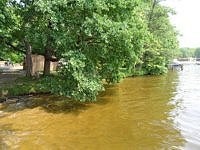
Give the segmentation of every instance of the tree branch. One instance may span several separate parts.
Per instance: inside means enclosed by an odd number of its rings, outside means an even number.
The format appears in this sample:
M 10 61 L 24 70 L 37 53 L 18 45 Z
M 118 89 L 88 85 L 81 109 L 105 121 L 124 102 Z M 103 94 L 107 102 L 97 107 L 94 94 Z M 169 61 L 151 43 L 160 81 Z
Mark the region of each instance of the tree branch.
M 25 51 L 21 50 L 20 48 L 15 46 L 11 43 L 5 40 L 6 38 L 0 35 L 0 40 L 1 38 L 3 43 L 4 41 L 4 44 L 8 46 L 8 48 L 11 48 L 11 50 L 25 54 Z

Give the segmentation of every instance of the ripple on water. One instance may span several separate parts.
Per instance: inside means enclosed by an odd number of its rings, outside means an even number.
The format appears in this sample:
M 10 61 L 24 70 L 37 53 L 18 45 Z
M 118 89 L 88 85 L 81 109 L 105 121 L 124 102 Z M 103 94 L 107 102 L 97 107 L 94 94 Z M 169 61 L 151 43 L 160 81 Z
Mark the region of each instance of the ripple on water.
M 200 96 L 200 70 L 200 66 L 194 65 L 184 66 L 184 70 L 183 72 L 179 72 L 179 80 L 177 86 L 176 93 L 173 101 L 177 101 L 179 102 L 177 106 L 173 111 L 172 113 L 176 112 L 176 116 L 174 120 L 175 123 L 177 127 L 181 132 L 181 133 L 186 141 L 184 149 L 190 150 L 189 149 L 195 150 L 199 150 L 200 148 Z
M 98 102 L 91 104 L 75 104 L 60 100 L 56 97 L 44 96 L 40 98 L 36 97 L 23 103 L 9 105 L 8 107 L 0 108 L 0 146 L 12 149 L 69 149 L 88 150 L 92 149 L 99 150 L 111 150 L 109 149 L 122 150 L 126 149 L 135 150 L 180 149 L 193 150 L 200 149 L 199 141 L 200 137 L 200 93 L 197 92 L 200 91 L 200 66 L 184 66 L 184 70 L 180 72 L 171 72 L 167 75 L 161 76 L 151 76 L 130 78 L 126 79 L 121 83 L 114 86 L 110 86 L 107 90 L 98 97 Z

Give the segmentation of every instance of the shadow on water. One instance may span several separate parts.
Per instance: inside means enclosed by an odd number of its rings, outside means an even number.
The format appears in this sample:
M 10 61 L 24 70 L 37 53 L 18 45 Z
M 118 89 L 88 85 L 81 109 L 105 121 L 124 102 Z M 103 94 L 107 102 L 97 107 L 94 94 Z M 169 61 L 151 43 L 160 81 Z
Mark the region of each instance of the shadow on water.
M 8 101 L 8 103 L 2 103 L 2 105 L 0 111 L 10 112 L 14 112 L 21 111 L 25 109 L 33 109 L 39 107 L 46 111 L 46 112 L 53 113 L 72 113 L 77 114 L 83 110 L 84 110 L 88 109 L 89 105 L 89 103 L 84 103 L 76 101 L 71 100 L 66 98 L 49 95 L 42 95 L 38 96 L 20 98 L 17 102 L 12 102 L 14 103 Z
M 10 103 L 8 99 L 8 102 L 0 103 L 0 149 L 4 150 L 12 148 L 16 149 L 20 148 L 18 144 L 23 136 L 27 134 L 26 131 L 22 131 L 22 128 L 26 128 L 24 129 L 27 130 L 26 127 L 22 127 L 25 125 L 19 127 L 15 126 L 15 122 L 12 122 L 8 124 L 4 121 L 1 121 L 2 118 L 6 118 L 4 119 L 7 120 L 10 118 L 15 118 L 15 114 L 19 112 L 21 114 L 25 110 L 29 110 L 37 108 L 53 115 L 54 114 L 69 114 L 69 113 L 74 115 L 77 116 L 82 112 L 88 109 L 93 105 L 97 104 L 98 105 L 106 105 L 108 102 L 106 98 L 108 95 L 113 97 L 114 93 L 110 92 L 107 95 L 106 92 L 102 92 L 99 97 L 103 97 L 97 101 L 92 103 L 93 102 L 87 102 L 87 103 L 71 100 L 67 98 L 60 97 L 49 95 L 32 96 L 16 97 L 18 101 L 11 102 Z M 109 87 L 111 88 L 113 86 L 109 86 L 108 89 Z
M 26 109 L 33 109 L 39 107 L 46 111 L 46 112 L 53 113 L 69 113 L 78 114 L 83 111 L 88 109 L 93 104 L 104 105 L 108 103 L 107 97 L 111 97 L 115 95 L 116 93 L 115 86 L 113 85 L 110 85 L 106 86 L 106 89 L 109 89 L 109 92 L 104 91 L 98 96 L 98 100 L 94 102 L 82 102 L 74 100 L 64 97 L 60 97 L 47 94 L 40 95 L 36 96 L 28 96 L 16 97 L 7 100 L 8 102 L 1 103 L 0 111 L 9 112 L 15 112 L 20 111 Z M 1 114 L 0 116 L 1 118 Z

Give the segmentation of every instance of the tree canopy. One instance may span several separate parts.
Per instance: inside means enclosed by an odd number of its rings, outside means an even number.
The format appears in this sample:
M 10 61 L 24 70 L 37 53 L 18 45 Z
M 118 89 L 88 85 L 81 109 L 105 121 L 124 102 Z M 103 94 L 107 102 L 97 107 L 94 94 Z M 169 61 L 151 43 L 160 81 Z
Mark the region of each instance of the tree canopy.
M 50 88 L 52 93 L 66 96 L 83 101 L 95 99 L 97 94 L 104 89 L 104 83 L 115 83 L 128 76 L 148 74 L 161 74 L 165 72 L 169 60 L 173 57 L 174 53 L 178 46 L 177 37 L 177 33 L 174 27 L 170 24 L 169 17 L 169 13 L 174 13 L 171 9 L 164 6 L 157 0 L 65 0 L 2 0 L 0 7 L 0 35 L 1 49 L 29 54 L 32 53 L 37 53 L 45 56 L 45 61 L 44 74 L 47 75 L 50 73 L 50 61 L 58 60 L 62 58 L 63 64 L 54 78 L 46 77 L 46 83 Z

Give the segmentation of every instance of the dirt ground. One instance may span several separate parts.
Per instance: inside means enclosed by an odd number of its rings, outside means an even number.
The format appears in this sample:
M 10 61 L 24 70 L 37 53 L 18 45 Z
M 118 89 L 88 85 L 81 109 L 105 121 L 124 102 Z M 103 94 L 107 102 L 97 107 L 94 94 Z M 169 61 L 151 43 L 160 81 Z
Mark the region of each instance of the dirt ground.
M 14 64 L 14 66 L 9 66 L 1 65 L 0 68 L 0 87 L 2 87 L 8 84 L 12 84 L 17 78 L 24 76 L 23 67 L 17 64 Z

